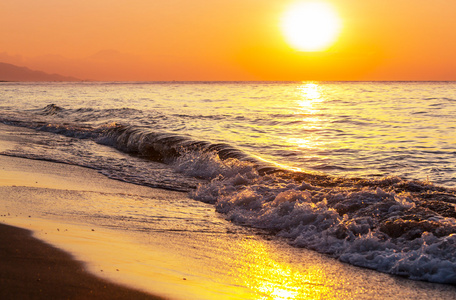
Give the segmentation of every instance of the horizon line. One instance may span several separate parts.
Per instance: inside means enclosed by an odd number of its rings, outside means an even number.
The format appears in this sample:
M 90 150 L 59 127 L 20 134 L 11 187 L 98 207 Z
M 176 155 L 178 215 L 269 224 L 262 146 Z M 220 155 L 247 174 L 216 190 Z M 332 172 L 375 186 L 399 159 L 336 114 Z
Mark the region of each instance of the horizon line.
M 411 83 L 415 82 L 419 83 L 424 82 L 456 82 L 456 78 L 455 80 L 76 80 L 68 81 L 60 80 L 49 81 L 33 80 L 0 80 L 0 83 L 314 83 L 351 83 L 371 82 L 386 83 L 390 82 L 401 83 Z

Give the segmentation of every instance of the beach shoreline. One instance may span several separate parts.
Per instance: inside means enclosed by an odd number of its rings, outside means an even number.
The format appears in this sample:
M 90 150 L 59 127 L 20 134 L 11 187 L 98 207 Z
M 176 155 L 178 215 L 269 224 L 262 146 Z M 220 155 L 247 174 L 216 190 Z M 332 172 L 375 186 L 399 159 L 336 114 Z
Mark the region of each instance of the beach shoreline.
M 184 193 L 149 188 L 109 179 L 94 170 L 70 165 L 0 155 L 0 223 L 30 231 L 34 241 L 42 241 L 65 252 L 78 261 L 84 262 L 85 270 L 94 275 L 104 282 L 113 282 L 112 286 L 121 285 L 153 295 L 170 299 L 212 299 L 219 291 L 237 295 L 242 288 L 219 287 L 216 283 L 205 283 L 185 278 L 186 271 L 181 265 L 182 255 L 175 256 L 172 242 L 157 236 L 153 242 L 147 241 L 148 246 L 137 241 L 144 237 L 137 233 L 114 230 L 112 225 L 99 225 L 71 218 L 71 212 L 68 216 L 57 215 L 53 212 L 46 211 L 46 207 L 59 206 L 62 201 L 77 201 L 89 198 L 94 201 L 103 199 L 110 201 L 115 197 L 119 201 L 134 196 L 161 199 L 165 197 L 183 197 Z M 224 289 L 236 291 L 224 291 Z
M 0 154 L 0 223 L 31 231 L 33 237 L 68 253 L 77 260 L 84 263 L 85 270 L 103 280 L 168 299 L 252 299 L 251 292 L 245 287 L 228 284 L 199 273 L 203 266 L 194 266 L 194 263 L 185 263 L 188 248 L 185 241 L 172 240 L 174 232 L 180 233 L 179 224 L 170 224 L 171 229 L 151 228 L 151 233 L 144 233 L 145 229 L 135 229 L 121 228 L 109 221 L 99 224 L 100 219 L 93 219 L 93 211 L 83 212 L 88 207 L 97 213 L 106 210 L 116 214 L 116 202 L 130 202 L 127 209 L 141 201 L 146 201 L 143 206 L 157 207 L 157 213 L 161 214 L 161 204 L 168 202 L 177 202 L 171 209 L 179 209 L 179 201 L 187 201 L 185 193 L 152 188 L 110 179 L 95 170 L 77 166 L 53 162 L 9 156 Z M 30 129 L 18 128 L 0 124 L 0 151 L 11 150 L 23 141 L 20 133 L 30 133 Z M 205 214 L 209 206 L 201 202 L 199 212 Z M 202 222 L 206 221 L 205 216 L 200 216 Z M 182 220 L 183 226 L 188 221 Z M 99 208 L 100 203 L 106 205 Z
M 338 299 L 379 299 L 399 297 L 405 299 L 456 299 L 456 286 L 414 281 L 348 265 L 312 251 L 290 247 L 283 241 L 264 238 L 248 228 L 235 225 L 215 214 L 213 206 L 189 199 L 185 193 L 150 188 L 110 179 L 94 170 L 72 165 L 0 155 L 0 223 L 6 224 L 32 231 L 34 237 L 68 253 L 76 260 L 84 262 L 84 269 L 99 278 L 133 289 L 171 299 L 284 299 L 315 298 Z M 33 132 L 27 129 L 0 125 L 0 151 L 11 150 L 18 145 L 23 137 L 18 132 Z M 134 224 L 124 215 L 118 215 L 117 210 L 142 218 L 141 211 L 146 209 L 150 218 Z M 20 283 L 16 291 L 23 289 L 31 291 L 24 283 Z M 12 264 L 11 269 L 21 271 L 21 266 Z M 39 294 L 31 294 L 30 298 L 37 299 Z M 107 220 L 104 216 L 108 216 L 117 220 Z M 22 231 L 27 237 L 28 231 Z

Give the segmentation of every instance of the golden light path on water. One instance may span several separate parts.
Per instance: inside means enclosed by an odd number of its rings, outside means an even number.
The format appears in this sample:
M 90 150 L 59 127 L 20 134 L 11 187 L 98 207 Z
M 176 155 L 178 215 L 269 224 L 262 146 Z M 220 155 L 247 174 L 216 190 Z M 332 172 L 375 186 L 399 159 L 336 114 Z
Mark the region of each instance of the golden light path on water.
M 295 121 L 289 128 L 291 134 L 284 135 L 282 141 L 288 150 L 297 153 L 306 160 L 318 160 L 322 166 L 340 164 L 336 161 L 331 163 L 331 156 L 335 151 L 341 154 L 346 151 L 347 153 L 363 151 L 370 149 L 378 149 L 393 148 L 397 146 L 396 142 L 397 136 L 386 134 L 384 127 L 392 127 L 392 116 L 382 114 L 383 107 L 373 106 L 367 101 L 355 101 L 354 105 L 347 107 L 345 102 L 333 97 L 337 94 L 342 99 L 353 92 L 349 90 L 338 89 L 337 85 L 317 82 L 302 82 L 295 90 L 294 102 L 290 103 L 284 110 L 292 111 L 295 116 Z M 394 118 L 394 122 L 406 124 L 408 120 L 403 116 L 399 115 Z M 307 169 L 289 165 L 288 169 L 305 171 Z M 369 169 L 369 164 L 367 160 L 363 165 Z M 357 175 L 354 167 L 354 173 L 345 175 Z M 350 97 L 356 100 L 356 94 Z M 376 126 L 371 126 L 377 122 Z
M 324 103 L 325 99 L 321 90 L 323 87 L 316 82 L 304 82 L 296 88 L 295 101 L 288 107 L 283 108 L 284 113 L 290 112 L 295 115 L 295 119 L 302 123 L 301 128 L 307 132 L 318 131 L 324 127 L 324 121 L 320 115 L 320 106 Z M 283 136 L 282 141 L 289 149 L 299 149 L 299 151 L 313 150 L 318 149 L 325 145 L 325 143 L 320 141 L 320 137 L 315 133 L 308 134 L 297 134 L 293 136 L 287 135 Z M 305 169 L 299 167 L 279 163 L 268 160 L 256 155 L 251 154 L 258 159 L 282 168 L 295 171 L 304 171 Z
M 305 121 L 306 130 L 316 130 L 321 129 L 322 125 L 322 119 L 318 116 L 319 110 L 317 105 L 324 101 L 324 99 L 320 91 L 321 87 L 316 83 L 309 82 L 311 83 L 303 83 L 303 85 L 297 88 L 298 96 L 297 104 L 298 108 L 296 112 L 298 114 L 302 114 Z M 300 136 L 287 139 L 289 143 L 296 145 L 300 148 L 316 148 L 320 146 L 317 135 L 311 134 L 304 137 Z

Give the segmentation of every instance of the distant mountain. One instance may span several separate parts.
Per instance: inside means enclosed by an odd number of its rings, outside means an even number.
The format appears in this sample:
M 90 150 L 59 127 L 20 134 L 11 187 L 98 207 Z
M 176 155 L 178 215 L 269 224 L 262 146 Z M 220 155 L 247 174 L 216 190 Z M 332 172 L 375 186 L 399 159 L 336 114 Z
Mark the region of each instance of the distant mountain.
M 5 63 L 0 63 L 0 81 L 80 81 L 82 80 L 72 77 L 64 76 L 56 74 L 50 74 L 40 71 L 32 70 L 28 68 L 24 67 L 19 67 L 11 64 Z

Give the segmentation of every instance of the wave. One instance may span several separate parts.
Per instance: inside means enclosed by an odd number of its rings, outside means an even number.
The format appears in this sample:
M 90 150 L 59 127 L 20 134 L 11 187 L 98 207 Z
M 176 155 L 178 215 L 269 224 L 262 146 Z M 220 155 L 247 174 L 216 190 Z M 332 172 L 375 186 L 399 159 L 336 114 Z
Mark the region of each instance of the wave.
M 218 154 L 221 158 L 225 159 L 229 158 L 248 159 L 247 155 L 227 144 L 215 144 L 205 141 L 197 141 L 188 136 L 156 131 L 146 128 L 131 126 L 126 126 L 117 124 L 113 124 L 107 128 L 103 128 L 96 130 L 101 132 L 99 141 L 105 144 L 108 144 L 128 153 L 137 154 L 155 161 L 170 162 L 176 158 L 186 153 L 194 151 L 205 152 L 213 152 Z
M 62 108 L 54 104 L 50 104 L 39 110 L 41 114 L 46 115 L 54 115 L 64 110 Z
M 29 122 L 9 122 L 7 123 L 33 128 L 38 130 L 50 132 L 83 139 L 93 139 L 99 143 L 113 147 L 123 152 L 139 156 L 154 161 L 170 164 L 174 162 L 180 156 L 191 157 L 207 154 L 218 156 L 222 160 L 233 158 L 243 162 L 249 162 L 254 164 L 256 169 L 260 174 L 264 174 L 274 172 L 279 169 L 248 154 L 226 143 L 213 143 L 208 141 L 196 140 L 187 135 L 177 134 L 155 129 L 145 126 L 125 125 L 115 122 L 110 122 L 94 127 L 88 125 L 82 125 L 80 121 L 82 114 L 92 113 L 92 119 L 99 119 L 105 116 L 109 116 L 112 118 L 125 114 L 129 115 L 140 112 L 138 110 L 126 108 L 118 109 L 107 109 L 101 110 L 85 109 L 67 110 L 54 104 L 51 104 L 34 112 L 40 114 L 54 116 L 59 113 L 61 117 L 65 118 L 71 113 L 78 116 L 74 118 L 78 121 L 77 123 L 57 122 Z
M 226 214 L 228 219 L 238 224 L 264 229 L 274 235 L 288 239 L 292 246 L 303 247 L 327 254 L 347 263 L 409 278 L 434 282 L 456 284 L 456 233 L 455 192 L 442 189 L 426 183 L 416 182 L 408 182 L 396 177 L 389 177 L 378 180 L 361 180 L 323 177 L 319 178 L 311 175 L 280 173 L 258 176 L 253 169 L 241 171 L 232 176 L 221 176 L 191 192 L 192 198 L 215 204 L 217 212 Z
M 189 193 L 193 199 L 214 204 L 217 211 L 225 215 L 227 219 L 237 224 L 262 229 L 279 238 L 286 238 L 292 246 L 308 248 L 329 255 L 347 263 L 413 279 L 452 284 L 456 283 L 456 190 L 437 186 L 427 182 L 409 181 L 394 176 L 377 179 L 367 178 L 346 178 L 284 169 L 264 162 L 228 144 L 197 140 L 187 135 L 171 133 L 144 126 L 124 125 L 112 122 L 97 126 L 78 123 L 61 123 L 52 118 L 46 121 L 21 119 L 2 118 L 3 122 L 82 139 L 90 139 L 130 154 L 169 165 L 177 172 L 205 180 Z M 52 104 L 34 113 L 51 117 L 69 112 Z

